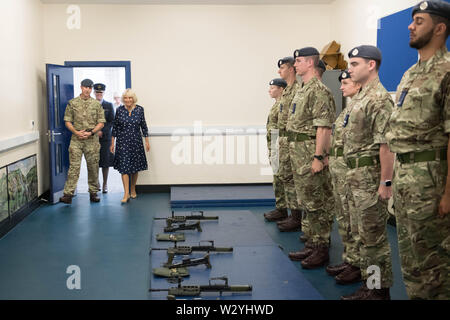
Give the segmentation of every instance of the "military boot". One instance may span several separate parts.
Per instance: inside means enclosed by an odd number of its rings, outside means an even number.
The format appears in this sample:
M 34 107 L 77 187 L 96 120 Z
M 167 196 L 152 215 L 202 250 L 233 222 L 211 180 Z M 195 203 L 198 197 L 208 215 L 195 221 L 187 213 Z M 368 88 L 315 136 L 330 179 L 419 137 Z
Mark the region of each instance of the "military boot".
M 359 267 L 356 267 L 350 264 L 348 264 L 347 268 L 340 273 L 336 275 L 335 279 L 338 284 L 344 285 L 353 283 L 358 282 L 362 280 L 361 275 L 361 271 Z
M 291 210 L 291 213 L 292 219 L 282 224 L 278 224 L 278 229 L 282 232 L 286 232 L 301 231 L 301 220 L 302 214 L 301 210 Z
M 313 253 L 301 262 L 302 268 L 307 269 L 313 269 L 324 266 L 325 265 L 329 262 L 329 247 L 326 245 L 319 245 L 314 249 Z
M 365 282 L 363 282 L 362 286 L 356 291 L 352 294 L 351 295 L 341 296 L 341 300 L 364 300 L 364 298 L 368 293 L 368 291 L 370 291 L 367 287 Z
M 72 202 L 72 198 L 73 196 L 68 194 L 64 194 L 63 197 L 60 197 L 59 201 L 67 204 L 71 204 Z
M 326 268 L 326 272 L 331 276 L 336 276 L 345 270 L 349 264 L 346 262 L 333 266 L 329 266 Z
M 100 198 L 98 197 L 96 193 L 90 193 L 90 201 L 93 202 L 100 202 Z
M 305 247 L 303 250 L 296 252 L 290 252 L 288 256 L 293 261 L 300 261 L 307 258 L 309 256 L 313 253 L 314 249 L 313 245 L 309 244 L 311 243 L 306 243 Z
M 308 236 L 304 234 L 299 237 L 299 241 L 303 243 L 307 242 L 309 238 L 308 237 Z
M 264 213 L 264 216 L 267 221 L 271 222 L 283 220 L 288 217 L 288 213 L 286 208 L 280 209 L 277 208 L 277 209 L 271 211 L 267 213 Z
M 367 295 L 365 295 L 363 300 L 391 300 L 390 295 L 390 289 L 388 288 L 382 288 L 380 289 L 376 289 L 368 290 L 368 291 Z

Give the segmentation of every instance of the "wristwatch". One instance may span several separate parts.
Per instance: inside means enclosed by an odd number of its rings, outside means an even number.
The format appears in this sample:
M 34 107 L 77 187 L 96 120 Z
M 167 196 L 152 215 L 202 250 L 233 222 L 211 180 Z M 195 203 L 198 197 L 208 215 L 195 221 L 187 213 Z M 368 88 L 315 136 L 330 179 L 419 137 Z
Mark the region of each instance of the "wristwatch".
M 390 187 L 392 184 L 391 180 L 387 180 L 385 181 L 381 181 L 380 184 L 386 186 L 386 187 Z
M 314 158 L 319 159 L 317 160 L 323 161 L 324 157 L 321 155 L 314 155 Z

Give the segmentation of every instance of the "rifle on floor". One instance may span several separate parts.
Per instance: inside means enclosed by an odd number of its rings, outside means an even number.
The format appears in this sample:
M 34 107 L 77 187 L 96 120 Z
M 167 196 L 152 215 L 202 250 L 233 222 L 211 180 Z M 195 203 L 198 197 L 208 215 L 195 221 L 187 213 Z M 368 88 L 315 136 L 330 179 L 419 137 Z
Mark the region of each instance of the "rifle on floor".
M 186 258 L 181 260 L 183 261 L 174 263 L 172 262 L 168 262 L 163 265 L 166 268 L 173 269 L 190 267 L 194 266 L 203 265 L 203 264 L 209 269 L 212 267 L 210 263 L 210 255 L 207 253 L 204 257 L 198 258 L 192 259 L 194 258 Z
M 210 278 L 208 285 L 192 285 L 182 286 L 181 283 L 183 280 L 181 277 L 169 279 L 169 282 L 174 283 L 178 282 L 178 286 L 166 289 L 149 289 L 150 292 L 161 292 L 168 291 L 167 299 L 172 301 L 175 297 L 184 296 L 200 296 L 202 292 L 219 292 L 220 296 L 224 292 L 252 292 L 252 285 L 228 285 L 228 277 L 224 276 L 222 277 Z M 210 282 L 214 280 L 220 280 L 225 282 L 222 284 L 215 284 Z
M 217 220 L 220 218 L 217 216 L 204 216 L 204 212 L 202 211 L 193 211 L 192 210 L 191 215 L 181 216 L 175 216 L 174 211 L 172 211 L 172 213 L 171 217 L 163 218 L 154 218 L 154 220 L 166 220 L 167 226 L 169 227 L 174 223 L 183 223 L 187 221 L 188 220 Z M 197 213 L 196 212 L 201 213 L 197 215 L 196 215 L 192 213 Z
M 214 247 L 214 241 L 210 240 L 204 240 L 200 241 L 198 246 L 177 246 L 177 242 L 174 243 L 174 247 L 164 248 L 151 248 L 150 254 L 152 250 L 167 250 L 168 259 L 168 263 L 171 263 L 176 255 L 188 255 L 194 252 L 234 252 L 232 247 Z M 202 241 L 210 244 L 208 245 L 201 245 Z
M 202 229 L 200 225 L 200 221 L 195 222 L 197 223 L 190 224 L 186 224 L 184 223 L 172 225 L 164 228 L 164 232 L 173 232 L 183 230 L 193 230 L 197 229 L 198 232 L 202 232 Z
M 212 267 L 210 263 L 209 254 L 206 254 L 203 258 L 192 259 L 188 258 L 176 263 L 168 262 L 163 265 L 163 268 L 155 268 L 152 270 L 153 274 L 157 276 L 170 278 L 177 277 L 183 277 L 189 275 L 188 267 L 196 266 L 205 264 L 208 269 Z

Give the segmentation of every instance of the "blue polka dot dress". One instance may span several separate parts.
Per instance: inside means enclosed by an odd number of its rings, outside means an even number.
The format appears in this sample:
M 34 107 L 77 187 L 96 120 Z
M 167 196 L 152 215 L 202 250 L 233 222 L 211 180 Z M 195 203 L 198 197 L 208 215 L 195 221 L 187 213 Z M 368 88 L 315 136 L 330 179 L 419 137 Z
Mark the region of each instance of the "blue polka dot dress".
M 148 137 L 148 128 L 145 119 L 143 107 L 137 105 L 132 111 L 130 116 L 127 109 L 123 105 L 117 108 L 113 127 L 112 131 L 112 135 L 116 140 L 114 164 L 114 169 L 118 170 L 121 174 L 131 174 L 148 169 L 144 146 L 142 137 Z

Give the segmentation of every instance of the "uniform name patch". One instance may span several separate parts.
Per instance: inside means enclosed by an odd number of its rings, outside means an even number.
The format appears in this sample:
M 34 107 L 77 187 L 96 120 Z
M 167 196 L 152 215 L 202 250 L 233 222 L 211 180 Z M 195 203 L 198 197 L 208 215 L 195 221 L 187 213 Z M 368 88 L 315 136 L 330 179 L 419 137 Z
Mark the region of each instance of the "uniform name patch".
M 406 96 L 409 90 L 409 88 L 407 88 L 403 90 L 400 96 L 399 100 L 397 104 L 398 107 L 402 107 L 403 104 Z
M 343 124 L 344 129 L 346 127 L 348 123 L 349 117 L 350 114 L 346 114 Z

